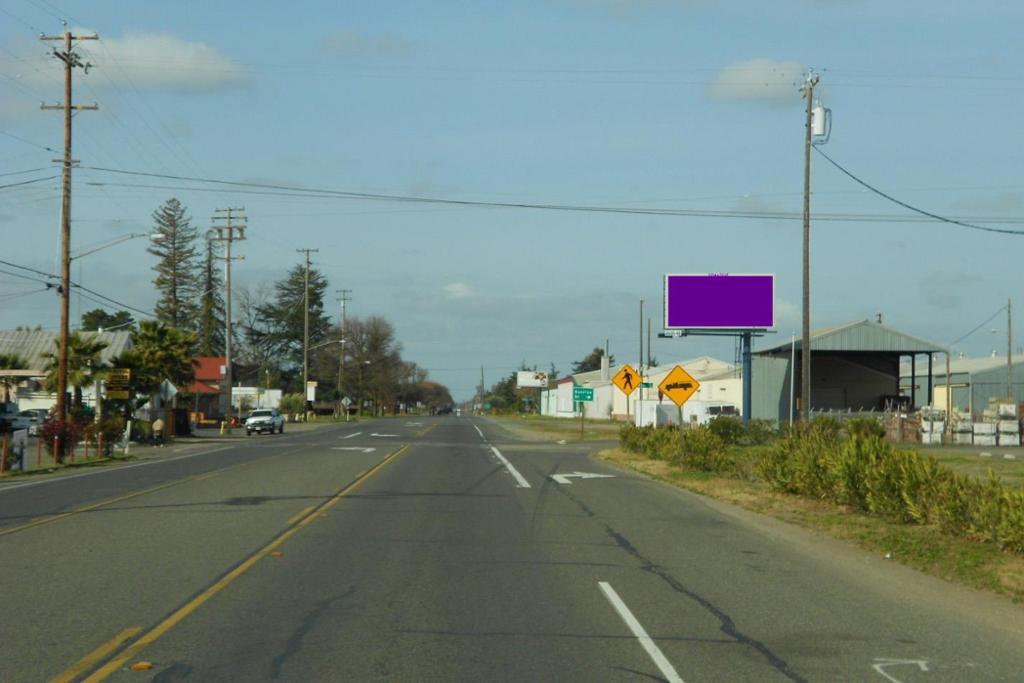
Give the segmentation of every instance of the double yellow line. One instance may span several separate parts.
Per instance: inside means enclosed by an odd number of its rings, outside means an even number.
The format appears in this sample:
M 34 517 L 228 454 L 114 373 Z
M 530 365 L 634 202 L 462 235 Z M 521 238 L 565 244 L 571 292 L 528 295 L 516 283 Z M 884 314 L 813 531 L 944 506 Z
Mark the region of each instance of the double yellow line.
M 128 647 L 85 679 L 83 683 L 97 683 L 105 680 L 145 648 L 154 642 L 253 567 L 258 561 L 272 552 L 327 510 L 335 505 L 344 497 L 359 489 L 365 482 L 408 449 L 408 444 L 403 446 L 370 469 L 361 474 L 351 483 L 341 489 L 328 500 L 310 511 L 274 539 L 251 555 L 239 565 L 204 590 L 140 637 Z M 52 681 L 51 683 L 71 681 L 108 656 L 141 629 L 126 629 Z

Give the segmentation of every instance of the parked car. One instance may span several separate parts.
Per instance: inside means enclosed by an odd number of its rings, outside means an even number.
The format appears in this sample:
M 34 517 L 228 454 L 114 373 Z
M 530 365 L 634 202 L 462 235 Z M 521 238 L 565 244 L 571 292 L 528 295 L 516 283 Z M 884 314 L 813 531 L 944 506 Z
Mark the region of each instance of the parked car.
M 255 432 L 283 433 L 284 427 L 284 418 L 277 409 L 257 409 L 252 412 L 245 422 L 246 434 L 250 435 Z
M 27 429 L 30 436 L 37 435 L 39 427 L 48 419 L 49 411 L 45 409 L 29 409 L 18 412 L 10 421 L 12 431 L 15 430 Z

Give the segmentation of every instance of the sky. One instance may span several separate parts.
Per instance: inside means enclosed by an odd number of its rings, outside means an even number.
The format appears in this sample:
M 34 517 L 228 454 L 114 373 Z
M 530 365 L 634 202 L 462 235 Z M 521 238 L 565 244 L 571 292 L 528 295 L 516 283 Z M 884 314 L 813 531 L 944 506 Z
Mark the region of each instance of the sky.
M 822 151 L 864 182 L 915 207 L 975 224 L 1024 231 L 1023 131 L 1015 122 L 1024 106 L 1023 4 L 1016 2 L 793 0 L 738 2 L 702 0 L 523 0 L 516 2 L 211 2 L 184 9 L 180 4 L 93 0 L 4 0 L 0 6 L 0 232 L 4 260 L 52 273 L 59 267 L 61 113 L 38 108 L 63 99 L 61 66 L 37 35 L 72 31 L 101 37 L 77 46 L 90 72 L 76 71 L 74 102 L 100 106 L 75 116 L 72 249 L 82 252 L 128 233 L 151 231 L 153 210 L 176 196 L 202 231 L 217 208 L 245 206 L 249 228 L 232 275 L 236 286 L 255 288 L 279 279 L 303 258 L 295 249 L 318 249 L 312 261 L 330 280 L 329 311 L 338 318 L 334 289 L 351 289 L 350 316 L 382 315 L 393 322 L 406 359 L 417 362 L 461 400 L 471 398 L 482 368 L 488 385 L 523 364 L 562 371 L 606 341 L 617 361 L 637 361 L 641 300 L 658 333 L 665 273 L 775 273 L 776 326 L 763 345 L 784 342 L 800 329 L 804 106 L 798 89 L 809 67 L 821 76 L 816 94 L 832 112 L 832 132 Z M 815 154 L 812 163 L 812 328 L 881 316 L 887 325 L 945 345 L 980 327 L 953 349 L 971 356 L 1005 350 L 1007 299 L 1024 309 L 1019 268 L 1024 236 L 986 232 L 923 218 L 866 189 Z M 145 240 L 135 238 L 74 261 L 72 278 L 114 300 L 148 312 L 156 301 Z M 58 297 L 0 268 L 0 328 L 59 325 Z M 653 340 L 653 355 L 662 363 L 706 354 L 733 361 L 736 347 L 728 337 Z M 530 209 L 359 198 L 353 193 L 492 203 L 686 210 L 690 215 Z M 262 184 L 297 190 L 223 185 L 208 180 Z M 75 298 L 72 316 L 97 304 Z

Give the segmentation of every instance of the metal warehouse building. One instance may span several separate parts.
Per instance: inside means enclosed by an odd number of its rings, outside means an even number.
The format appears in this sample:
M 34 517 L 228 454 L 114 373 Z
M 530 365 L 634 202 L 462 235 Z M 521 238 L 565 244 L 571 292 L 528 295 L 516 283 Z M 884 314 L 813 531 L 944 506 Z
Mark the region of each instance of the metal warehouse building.
M 932 395 L 932 370 L 937 370 L 936 353 L 945 374 L 946 349 L 870 320 L 863 320 L 818 330 L 811 333 L 811 405 L 813 411 L 838 411 L 883 410 L 900 400 L 901 361 L 910 361 L 915 381 L 909 387 L 924 385 L 923 400 Z M 785 423 L 790 419 L 791 382 L 795 399 L 793 409 L 794 415 L 800 408 L 802 343 L 798 340 L 793 344 L 788 342 L 753 353 L 752 417 Z
M 1008 381 L 1011 372 L 1005 355 L 975 358 L 953 358 L 950 363 L 951 382 L 947 382 L 945 362 L 936 367 L 932 393 L 927 394 L 927 385 L 920 376 L 912 377 L 909 368 L 904 365 L 901 382 L 904 392 L 909 395 L 913 387 L 918 398 L 918 405 L 925 404 L 930 395 L 935 406 L 945 407 L 947 386 L 952 385 L 952 406 L 962 412 L 968 412 L 978 418 L 986 407 L 991 399 L 1007 399 Z M 1014 403 L 1018 404 L 1024 400 L 1024 355 L 1015 355 L 1012 359 L 1012 391 Z

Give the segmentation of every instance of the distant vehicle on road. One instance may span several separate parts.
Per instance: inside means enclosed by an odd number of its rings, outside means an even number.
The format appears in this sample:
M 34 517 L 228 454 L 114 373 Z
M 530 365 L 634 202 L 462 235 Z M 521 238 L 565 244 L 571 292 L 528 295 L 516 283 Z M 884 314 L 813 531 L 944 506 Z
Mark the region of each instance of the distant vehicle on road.
M 246 433 L 251 436 L 253 432 L 283 433 L 284 427 L 284 419 L 277 409 L 258 409 L 253 411 L 245 422 Z
M 14 417 L 10 419 L 11 429 L 14 430 L 26 429 L 31 437 L 38 434 L 39 427 L 48 419 L 49 411 L 45 409 L 29 409 L 18 412 Z

